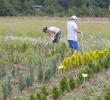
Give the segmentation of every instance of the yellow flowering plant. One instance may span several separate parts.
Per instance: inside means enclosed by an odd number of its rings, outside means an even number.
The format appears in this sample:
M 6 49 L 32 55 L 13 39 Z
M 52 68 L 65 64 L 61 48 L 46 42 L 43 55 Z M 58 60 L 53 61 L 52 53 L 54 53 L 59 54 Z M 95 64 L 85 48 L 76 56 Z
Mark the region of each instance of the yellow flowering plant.
M 105 57 L 110 54 L 110 48 L 106 48 L 103 50 L 90 50 L 89 52 L 85 52 L 83 56 L 81 53 L 82 52 L 74 53 L 73 53 L 71 57 L 65 57 L 62 63 L 64 71 L 69 71 L 71 65 L 72 66 L 76 68 L 83 65 L 90 65 L 97 61 L 98 59 L 102 59 L 105 55 Z

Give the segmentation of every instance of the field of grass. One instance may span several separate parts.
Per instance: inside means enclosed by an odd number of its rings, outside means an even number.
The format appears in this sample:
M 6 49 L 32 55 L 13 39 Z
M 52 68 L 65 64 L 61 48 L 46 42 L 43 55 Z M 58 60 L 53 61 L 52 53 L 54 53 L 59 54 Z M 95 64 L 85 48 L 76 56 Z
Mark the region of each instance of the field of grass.
M 58 87 L 60 81 L 65 75 L 69 80 L 70 76 L 75 77 L 76 73 L 78 77 L 76 77 L 75 84 L 81 84 L 75 87 L 78 92 L 80 90 L 80 86 L 83 82 L 81 77 L 80 76 L 83 72 L 87 72 L 92 80 L 95 81 L 95 77 L 94 79 L 92 75 L 100 73 L 102 77 L 104 72 L 100 72 L 104 69 L 108 70 L 109 66 L 110 62 L 109 63 L 110 57 L 110 18 L 79 18 L 78 23 L 78 28 L 84 33 L 84 37 L 83 44 L 84 44 L 85 56 L 80 54 L 81 50 L 81 46 L 80 37 L 79 40 L 79 50 L 80 52 L 76 55 L 73 53 L 72 57 L 68 57 L 68 47 L 66 38 L 67 34 L 67 30 L 66 25 L 68 18 L 60 18 L 54 17 L 56 18 L 48 17 L 0 17 L 0 99 L 6 96 L 6 97 L 15 100 L 19 100 L 17 99 L 13 99 L 13 98 L 17 96 L 23 99 L 18 99 L 20 100 L 24 100 L 24 98 L 27 100 L 42 100 L 40 99 L 29 99 L 29 97 L 31 93 L 37 96 L 36 94 L 39 93 L 44 96 L 41 92 L 40 88 L 45 84 L 47 86 L 49 95 L 48 93 L 47 100 L 53 99 L 52 98 L 52 89 L 54 86 Z M 46 34 L 42 32 L 42 28 L 46 26 L 55 26 L 60 28 L 62 32 L 62 34 L 61 41 L 59 42 L 57 50 L 53 50 L 49 41 L 47 42 L 46 38 Z M 73 90 L 64 92 L 65 96 L 64 97 L 65 98 L 69 96 L 76 96 L 75 100 L 80 100 L 76 98 L 80 96 L 86 95 L 85 90 L 81 91 L 82 95 L 76 93 L 76 95 L 73 95 L 70 93 L 74 93 L 74 90 L 72 91 Z M 58 68 L 58 66 L 63 64 L 64 65 L 66 70 L 67 70 L 69 71 L 63 73 L 63 76 Z M 105 80 L 107 83 L 103 85 L 109 85 L 110 81 L 110 80 L 107 79 Z M 89 100 L 94 100 L 94 97 L 98 95 L 98 90 L 97 88 L 97 93 L 92 93 L 94 94 L 93 99 Z M 103 88 L 101 88 L 101 92 L 99 96 L 104 92 L 103 89 L 107 89 L 103 86 Z M 108 74 L 104 70 L 105 76 L 110 77 L 110 74 Z M 91 84 L 88 79 L 86 83 L 83 85 Z M 97 83 L 97 84 L 98 84 L 100 85 L 99 80 L 100 82 L 100 77 Z M 63 97 L 62 95 L 64 93 L 61 93 L 60 96 Z M 72 69 L 74 70 L 69 70 L 70 69 L 68 68 Z M 90 86 L 86 87 L 89 88 Z M 74 61 L 71 60 L 74 59 Z M 73 64 L 73 66 L 70 65 Z M 45 100 L 47 99 L 42 99 Z
M 66 24 L 69 18 L 57 18 L 41 17 L 0 17 L 0 35 L 11 35 L 24 36 L 35 37 L 45 35 L 42 32 L 42 28 L 46 26 L 55 26 L 59 27 L 62 31 L 62 33 L 63 33 L 65 37 L 67 32 Z M 78 22 L 79 31 L 80 30 L 85 33 L 83 34 L 97 35 L 101 36 L 105 38 L 105 37 L 109 39 L 110 39 L 110 19 L 104 18 L 106 19 L 102 18 L 80 18 Z

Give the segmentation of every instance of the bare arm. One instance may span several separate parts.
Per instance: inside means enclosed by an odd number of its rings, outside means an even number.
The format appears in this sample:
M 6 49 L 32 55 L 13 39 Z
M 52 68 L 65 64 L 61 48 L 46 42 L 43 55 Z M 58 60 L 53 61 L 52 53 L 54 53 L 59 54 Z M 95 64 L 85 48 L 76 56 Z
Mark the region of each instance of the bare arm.
M 74 29 L 77 33 L 81 33 L 78 29 Z
M 76 32 L 81 34 L 82 36 L 83 34 L 83 33 L 77 29 L 74 29 Z
M 52 32 L 52 33 L 48 32 L 48 40 L 52 40 L 52 36 L 54 38 L 56 34 Z M 53 33 L 53 34 L 52 33 Z
M 49 33 L 50 38 L 51 37 L 54 37 L 58 34 L 56 32 L 52 32 L 52 34 Z
M 48 38 L 51 38 L 51 35 L 48 31 Z

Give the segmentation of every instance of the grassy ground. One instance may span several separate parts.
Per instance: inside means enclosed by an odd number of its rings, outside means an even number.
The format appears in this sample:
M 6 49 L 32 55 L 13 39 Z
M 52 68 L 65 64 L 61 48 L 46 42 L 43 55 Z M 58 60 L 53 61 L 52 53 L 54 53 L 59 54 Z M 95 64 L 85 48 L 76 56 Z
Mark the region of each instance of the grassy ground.
M 66 36 L 67 31 L 66 27 L 66 23 L 68 20 L 68 18 L 57 18 L 41 17 L 0 17 L 0 35 L 5 35 L 9 34 L 7 35 L 13 34 L 11 35 L 26 36 L 30 36 L 35 37 L 43 35 L 42 30 L 43 27 L 48 26 L 55 26 L 59 27 L 62 31 L 62 33 Z M 110 30 L 109 25 L 110 27 L 110 22 L 109 18 L 107 19 L 108 18 L 103 19 L 105 18 L 80 18 L 78 22 L 79 29 L 86 34 L 90 34 L 97 35 L 95 34 L 102 36 L 102 37 L 106 37 L 110 39 L 110 33 L 109 35 Z

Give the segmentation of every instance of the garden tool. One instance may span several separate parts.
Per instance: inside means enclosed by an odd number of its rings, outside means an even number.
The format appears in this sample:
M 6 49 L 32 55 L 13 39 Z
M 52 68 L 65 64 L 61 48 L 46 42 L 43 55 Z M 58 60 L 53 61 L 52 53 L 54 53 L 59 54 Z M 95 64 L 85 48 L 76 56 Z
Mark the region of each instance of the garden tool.
M 84 50 L 83 39 L 83 33 L 81 31 L 81 46 L 82 54 L 84 54 Z

